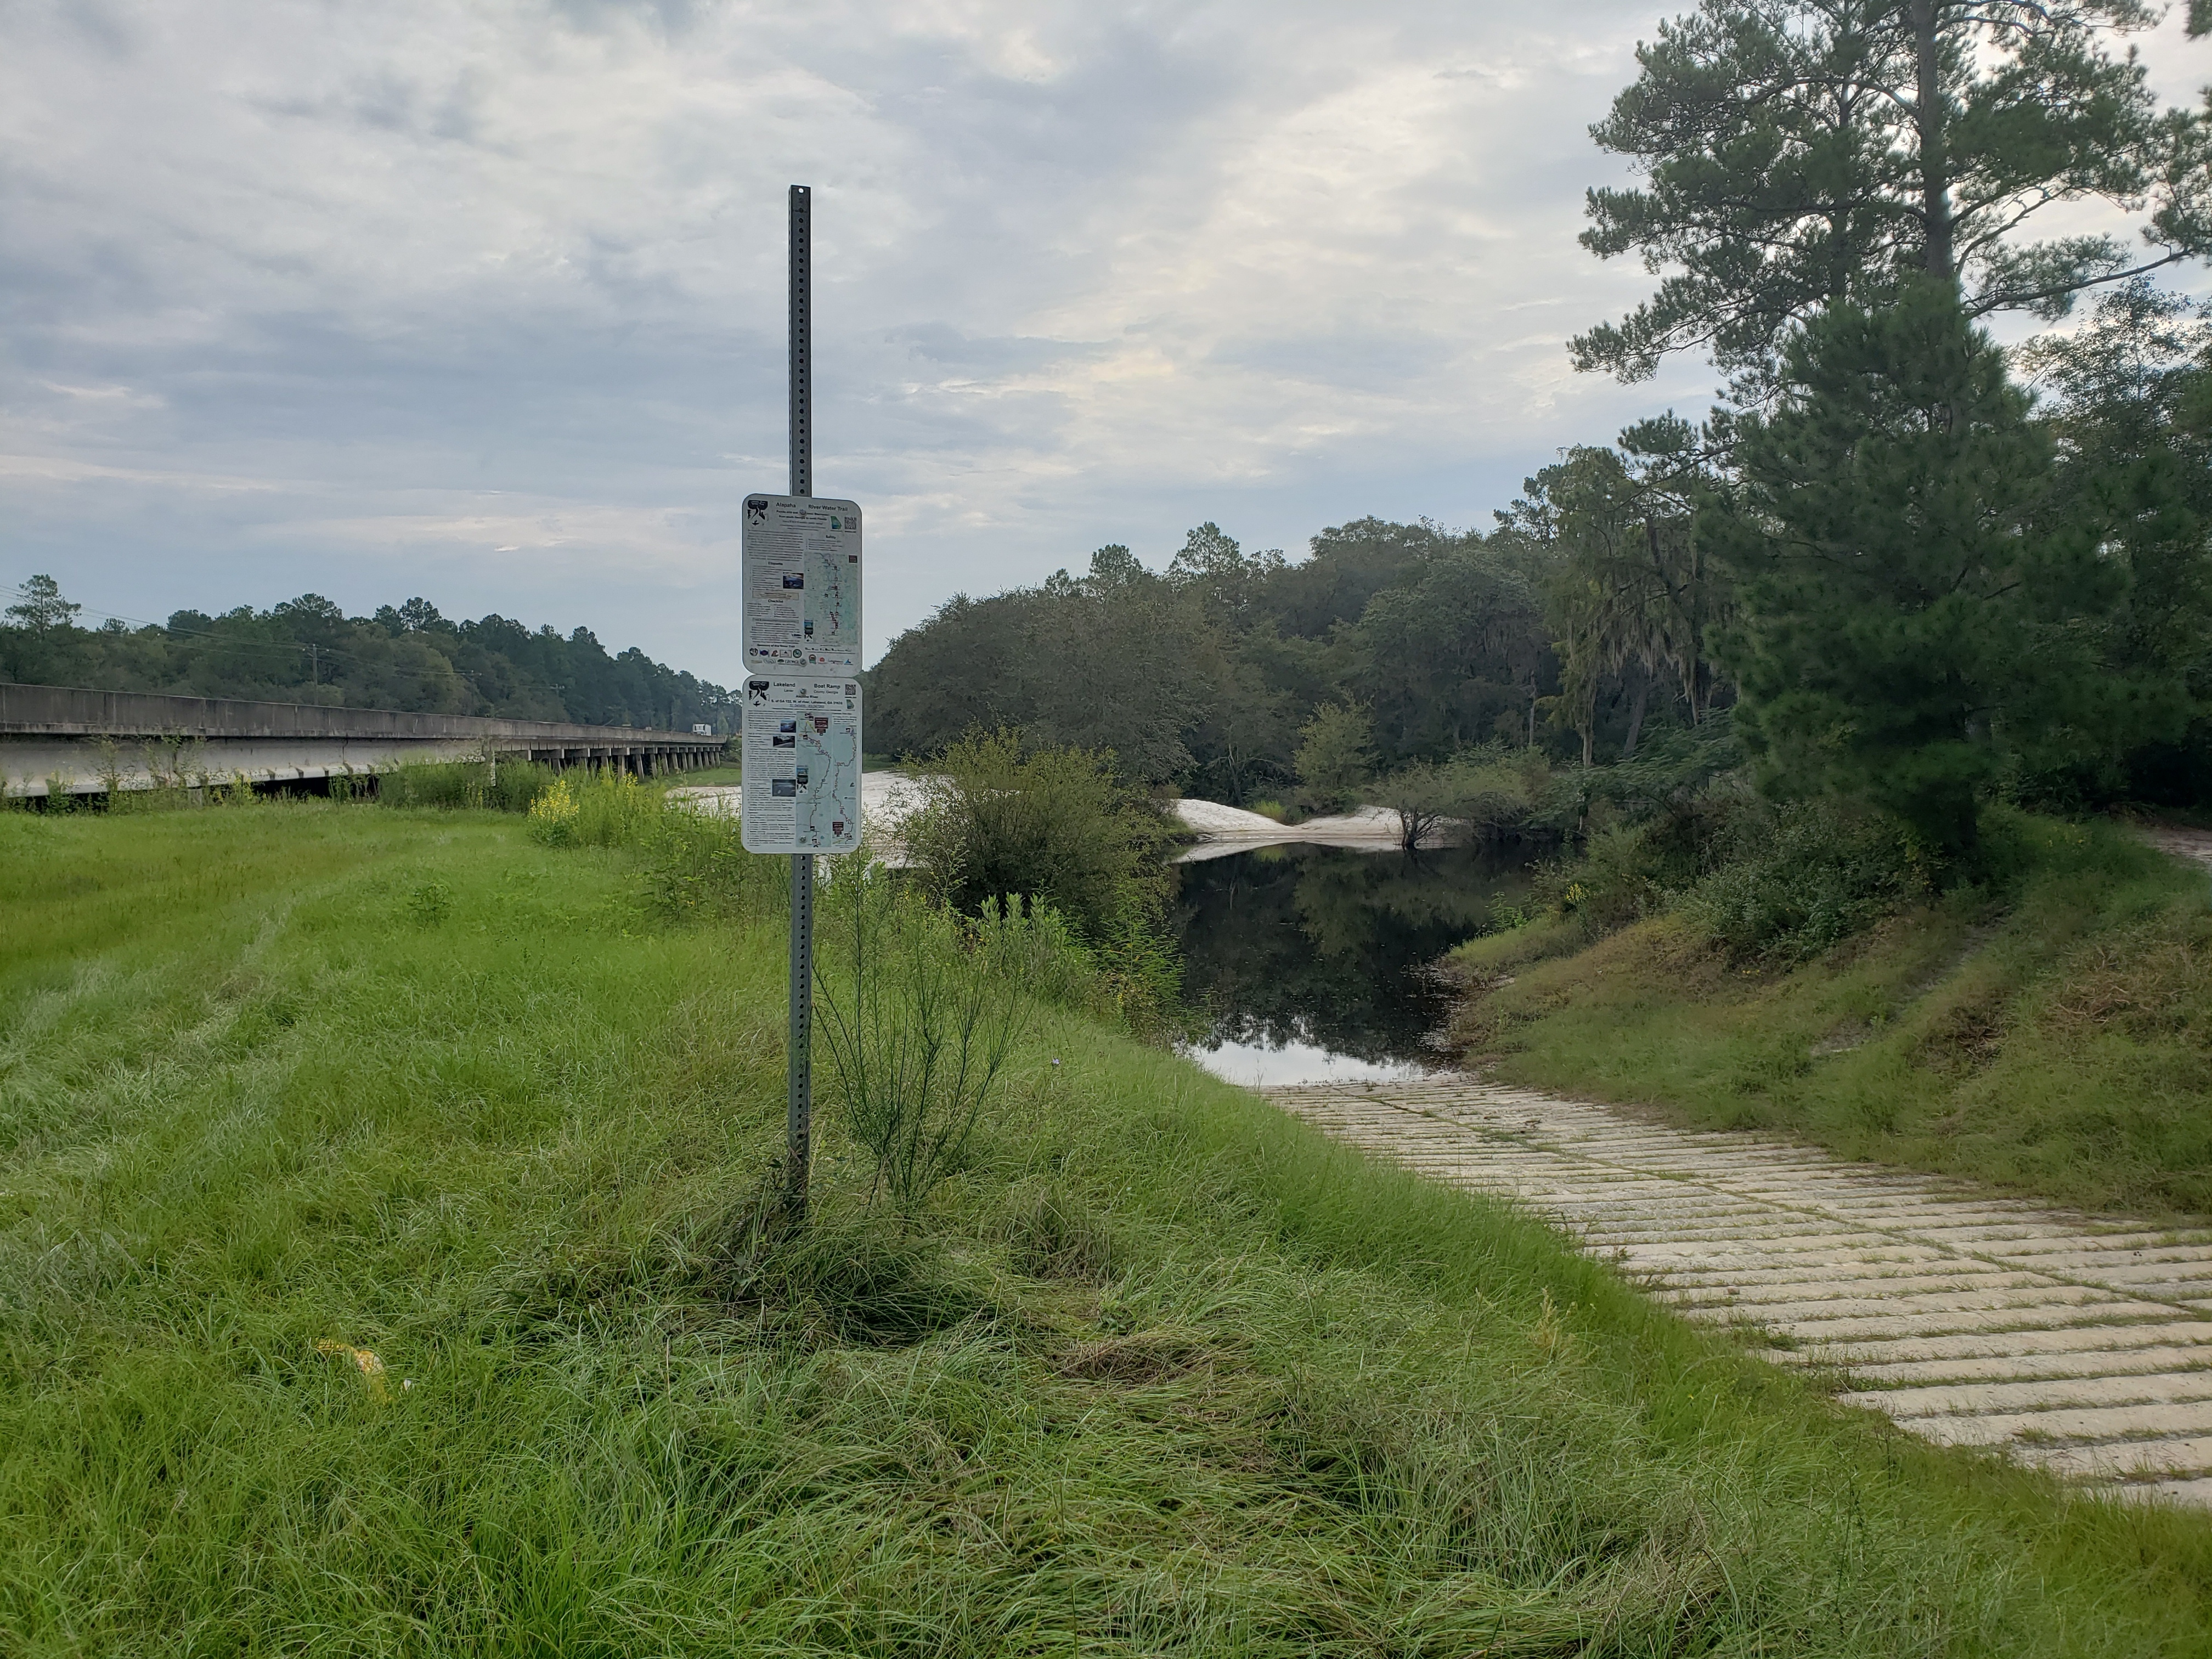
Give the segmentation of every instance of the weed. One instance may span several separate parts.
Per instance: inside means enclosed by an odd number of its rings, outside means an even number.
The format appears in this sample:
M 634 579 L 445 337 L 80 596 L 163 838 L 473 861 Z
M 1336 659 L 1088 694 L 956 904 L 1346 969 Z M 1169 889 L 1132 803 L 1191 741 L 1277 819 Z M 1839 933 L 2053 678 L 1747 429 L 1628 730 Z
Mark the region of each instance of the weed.
M 556 847 L 574 844 L 581 811 L 577 791 L 568 776 L 557 776 L 532 803 L 528 810 L 530 835 L 541 844 Z
M 1027 1005 L 1018 987 L 975 962 L 958 921 L 857 855 L 842 860 L 817 914 L 827 925 L 817 954 L 815 1004 L 834 1079 L 834 1095 L 847 1132 L 873 1159 L 869 1198 L 884 1193 L 903 1216 L 917 1214 L 939 1182 L 963 1165 L 977 1118 L 998 1085 L 1023 1027 Z
M 416 885 L 405 902 L 408 915 L 417 927 L 427 929 L 441 926 L 450 915 L 453 906 L 453 889 L 447 882 L 434 878 Z
M 477 760 L 409 761 L 379 775 L 377 793 L 382 804 L 397 807 L 495 810 L 524 813 L 556 778 L 553 769 L 540 763 L 488 755 Z

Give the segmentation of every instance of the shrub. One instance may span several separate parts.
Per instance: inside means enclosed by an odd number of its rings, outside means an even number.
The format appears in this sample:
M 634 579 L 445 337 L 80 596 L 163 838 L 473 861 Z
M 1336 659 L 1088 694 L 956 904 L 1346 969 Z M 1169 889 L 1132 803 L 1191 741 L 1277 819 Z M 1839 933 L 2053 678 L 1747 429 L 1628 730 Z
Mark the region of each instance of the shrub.
M 1311 799 L 1324 811 L 1337 810 L 1353 803 L 1372 778 L 1373 740 L 1370 714 L 1364 707 L 1349 703 L 1324 703 L 1299 731 L 1300 740 L 1293 754 L 1293 768 Z
M 1835 804 L 1815 801 L 1778 807 L 1764 844 L 1749 847 L 1702 880 L 1685 900 L 1685 911 L 1735 956 L 1805 959 L 1823 952 L 1927 890 L 1927 874 L 1902 826 L 1882 816 L 1850 814 Z
M 1097 946 L 1156 924 L 1167 893 L 1169 825 L 1155 802 L 1117 779 L 1111 752 L 1067 747 L 1024 752 L 1018 732 L 1002 727 L 994 732 L 974 732 L 939 757 L 919 804 L 902 823 L 899 837 L 932 897 L 969 916 L 1043 902 L 1066 921 L 1086 942 Z
M 815 1000 L 833 1080 L 832 1095 L 848 1133 L 874 1160 L 869 1201 L 883 1194 L 902 1215 L 917 1214 L 938 1182 L 963 1165 L 978 1116 L 1000 1082 L 1024 1023 L 1027 999 L 1005 975 L 992 972 L 958 919 L 901 884 L 891 872 L 855 856 L 841 860 L 817 914 L 827 927 L 817 957 Z
M 557 776 L 528 808 L 529 832 L 533 839 L 546 846 L 566 846 L 575 842 L 580 808 L 576 789 L 566 775 Z
M 1398 813 L 1402 846 L 1411 850 L 1429 841 L 1447 823 L 1459 824 L 1478 837 L 1508 836 L 1529 825 L 1537 805 L 1551 788 L 1549 761 L 1538 750 L 1513 748 L 1501 742 L 1464 749 L 1444 762 L 1415 761 L 1379 782 L 1375 792 L 1381 803 Z
M 378 775 L 378 799 L 393 806 L 493 810 L 525 813 L 556 778 L 551 768 L 531 761 L 472 759 L 442 762 L 410 761 Z
M 1592 836 L 1580 860 L 1548 866 L 1540 872 L 1535 885 L 1536 900 L 1556 915 L 1578 921 L 1589 934 L 1607 933 L 1667 908 L 1673 896 L 1660 878 L 1660 872 L 1643 827 L 1615 826 Z

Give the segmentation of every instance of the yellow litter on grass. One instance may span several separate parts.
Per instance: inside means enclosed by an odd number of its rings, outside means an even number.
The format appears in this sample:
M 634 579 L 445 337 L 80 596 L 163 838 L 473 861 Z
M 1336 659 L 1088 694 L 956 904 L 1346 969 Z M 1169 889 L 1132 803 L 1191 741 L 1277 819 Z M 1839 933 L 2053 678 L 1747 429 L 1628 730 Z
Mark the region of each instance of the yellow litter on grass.
M 343 1356 L 349 1358 L 362 1375 L 371 1400 L 380 1405 L 388 1403 L 389 1395 L 384 1363 L 374 1352 L 330 1339 L 317 1341 L 316 1348 L 319 1352 L 333 1357 Z

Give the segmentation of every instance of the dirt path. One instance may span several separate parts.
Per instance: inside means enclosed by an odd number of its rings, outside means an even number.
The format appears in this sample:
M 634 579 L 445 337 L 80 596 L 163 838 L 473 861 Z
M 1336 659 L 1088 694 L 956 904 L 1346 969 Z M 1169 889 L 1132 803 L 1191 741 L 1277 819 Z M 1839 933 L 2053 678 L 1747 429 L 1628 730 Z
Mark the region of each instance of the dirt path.
M 2168 825 L 2146 827 L 2142 831 L 2144 838 L 2160 849 L 2178 856 L 2212 866 L 2212 831 Z
M 1560 1225 L 1694 1319 L 1741 1327 L 1773 1361 L 1838 1365 L 1849 1373 L 1847 1401 L 1880 1410 L 1930 1441 L 1994 1448 L 2088 1484 L 2112 1484 L 2212 1506 L 2212 1230 L 2163 1231 L 2121 1218 L 2065 1212 L 1930 1176 L 1841 1161 L 1816 1150 L 1745 1133 L 1674 1130 L 1609 1108 L 1456 1079 L 1401 1084 L 1280 1088 L 1267 1092 L 1279 1105 L 1334 1135 L 1446 1182 L 1510 1197 Z

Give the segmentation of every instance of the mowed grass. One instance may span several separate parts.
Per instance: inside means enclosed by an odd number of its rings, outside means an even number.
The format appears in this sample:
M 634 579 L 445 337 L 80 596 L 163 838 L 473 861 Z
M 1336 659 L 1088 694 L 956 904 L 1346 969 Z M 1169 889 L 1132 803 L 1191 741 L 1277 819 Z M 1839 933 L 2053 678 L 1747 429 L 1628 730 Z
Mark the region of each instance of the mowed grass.
M 1472 941 L 1454 954 L 1473 991 L 1456 1034 L 1507 1079 L 1584 1096 L 1660 1106 L 1704 1127 L 1781 1128 L 1856 1156 L 2002 1182 L 2071 1203 L 2152 1214 L 2212 1214 L 2212 880 L 2203 867 L 2152 848 L 2121 825 L 2021 818 L 2030 871 L 2007 896 L 1968 890 L 1892 920 L 1812 963 L 1791 967 L 1731 963 L 1682 915 L 1650 920 L 1586 949 L 1555 923 Z
M 2182 1654 L 2212 1647 L 2212 1529 L 2197 1516 L 2062 1496 L 2048 1481 L 1909 1441 L 1664 1316 L 1533 1222 L 1365 1162 L 1176 1059 L 1079 1020 L 1042 1014 L 975 1158 L 918 1229 L 866 1212 L 862 1172 L 829 1133 L 812 1234 L 763 1253 L 745 1224 L 782 1129 L 782 920 L 668 921 L 623 853 L 542 848 L 495 816 L 273 804 L 166 815 L 0 818 L 0 1653 L 52 1654 Z M 374 1352 L 384 1388 L 319 1343 Z

